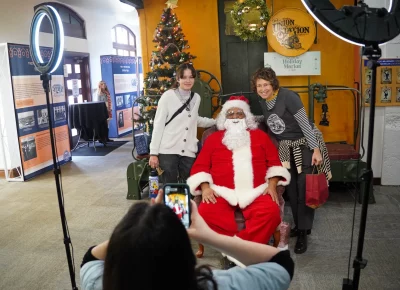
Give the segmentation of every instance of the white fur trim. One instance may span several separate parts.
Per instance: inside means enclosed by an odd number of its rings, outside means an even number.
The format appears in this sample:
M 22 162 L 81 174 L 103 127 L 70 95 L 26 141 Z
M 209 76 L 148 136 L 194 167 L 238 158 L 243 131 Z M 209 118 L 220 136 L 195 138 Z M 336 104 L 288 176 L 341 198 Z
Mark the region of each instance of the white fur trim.
M 234 174 L 234 178 L 235 190 L 240 192 L 241 191 L 245 191 L 253 188 L 253 181 L 254 179 L 253 172 L 252 155 L 250 143 L 249 141 L 248 145 L 232 150 L 232 158 Z
M 233 155 L 232 155 L 234 170 L 234 178 L 235 190 L 238 202 L 240 208 L 245 208 L 252 202 L 261 194 L 262 194 L 266 187 L 267 187 L 265 183 L 253 189 L 254 184 L 254 180 L 252 158 L 251 145 L 249 142 L 249 145 L 233 150 Z
M 291 177 L 290 172 L 285 168 L 281 166 L 273 166 L 269 168 L 266 174 L 265 180 L 268 182 L 268 179 L 274 177 L 281 177 L 285 179 L 286 180 L 280 180 L 278 183 L 278 185 L 286 186 L 290 183 Z
M 246 111 L 250 111 L 250 106 L 245 101 L 237 100 L 229 100 L 224 103 L 222 110 L 226 111 L 232 108 L 239 108 L 246 112 Z
M 200 190 L 196 190 L 201 184 L 202 183 L 207 182 L 211 185 L 213 184 L 213 180 L 211 174 L 204 172 L 199 172 L 191 176 L 187 179 L 187 183 L 190 189 L 190 191 L 192 194 L 193 195 L 201 195 L 201 191 Z
M 257 188 L 239 191 L 240 190 L 236 190 L 236 193 L 238 201 L 239 207 L 242 209 L 246 208 L 249 205 L 258 197 L 265 191 L 268 186 L 268 183 L 264 183 L 257 187 Z
M 215 185 L 216 184 L 212 184 L 210 187 L 221 197 L 225 199 L 229 204 L 233 206 L 237 206 L 238 202 L 236 195 L 235 190 L 227 188 L 227 187 Z

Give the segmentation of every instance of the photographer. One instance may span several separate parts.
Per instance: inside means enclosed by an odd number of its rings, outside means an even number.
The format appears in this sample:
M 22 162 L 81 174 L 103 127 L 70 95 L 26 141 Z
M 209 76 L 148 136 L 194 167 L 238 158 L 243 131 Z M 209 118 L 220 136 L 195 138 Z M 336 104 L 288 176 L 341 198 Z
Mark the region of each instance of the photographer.
M 288 251 L 280 251 L 273 247 L 218 234 L 210 229 L 199 214 L 195 203 L 191 201 L 192 213 L 191 217 L 192 223 L 187 231 L 173 211 L 162 203 L 163 193 L 161 189 L 156 201 L 152 200 L 153 205 L 143 202 L 134 204 L 114 230 L 110 240 L 89 249 L 85 255 L 81 267 L 81 285 L 84 290 L 126 290 L 130 289 L 153 290 L 172 288 L 176 290 L 206 290 L 217 289 L 221 290 L 258 289 L 288 289 L 294 270 L 294 264 Z M 220 251 L 237 259 L 247 266 L 246 268 L 235 267 L 228 270 L 212 270 L 207 266 L 196 267 L 196 259 L 192 250 L 189 237 L 201 243 L 211 246 Z M 179 283 L 175 282 L 179 277 Z

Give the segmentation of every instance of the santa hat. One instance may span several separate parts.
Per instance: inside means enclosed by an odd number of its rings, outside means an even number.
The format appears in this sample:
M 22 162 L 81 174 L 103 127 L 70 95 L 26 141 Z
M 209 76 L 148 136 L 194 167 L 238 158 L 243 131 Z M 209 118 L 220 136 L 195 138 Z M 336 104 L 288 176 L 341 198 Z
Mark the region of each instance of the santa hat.
M 226 114 L 229 109 L 236 108 L 242 109 L 244 113 L 246 116 L 246 122 L 248 126 L 249 129 L 256 129 L 258 126 L 255 120 L 254 116 L 251 112 L 248 99 L 242 95 L 243 96 L 231 96 L 224 104 L 217 118 L 217 128 L 220 130 L 225 130 L 224 125 L 226 118 Z
M 221 112 L 224 111 L 225 113 L 230 109 L 234 108 L 238 108 L 242 109 L 245 113 L 250 112 L 249 100 L 245 97 L 243 96 L 231 96 L 224 104 L 222 108 Z

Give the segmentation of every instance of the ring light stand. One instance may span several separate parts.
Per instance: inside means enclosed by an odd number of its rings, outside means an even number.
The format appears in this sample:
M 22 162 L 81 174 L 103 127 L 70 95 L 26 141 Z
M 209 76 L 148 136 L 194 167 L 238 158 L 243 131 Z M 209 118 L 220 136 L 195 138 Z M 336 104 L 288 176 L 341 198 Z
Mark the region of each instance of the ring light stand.
M 361 269 L 365 268 L 367 264 L 367 260 L 362 258 L 367 217 L 369 194 L 372 187 L 373 176 L 372 165 L 372 159 L 375 115 L 376 85 L 377 68 L 379 65 L 378 61 L 381 56 L 381 50 L 379 45 L 386 43 L 393 39 L 400 34 L 400 22 L 396 19 L 400 19 L 400 0 L 391 0 L 388 11 L 386 8 L 371 8 L 362 1 L 358 1 L 358 6 L 344 6 L 340 9 L 336 9 L 334 5 L 328 0 L 301 0 L 305 7 L 318 23 L 332 34 L 341 39 L 352 44 L 363 47 L 363 56 L 368 57 L 368 66 L 372 71 L 369 125 L 368 136 L 367 165 L 365 172 L 362 173 L 361 178 L 366 184 L 364 188 L 360 225 L 356 257 L 353 262 L 354 273 L 353 274 L 353 280 L 347 279 L 343 279 L 343 290 L 358 289 Z
M 57 160 L 57 154 L 52 121 L 55 118 L 50 118 L 54 115 L 51 109 L 50 102 L 50 88 L 51 74 L 57 70 L 62 61 L 64 46 L 64 33 L 62 21 L 57 11 L 54 7 L 47 5 L 42 5 L 35 10 L 30 30 L 30 52 L 34 65 L 41 75 L 40 76 L 46 96 L 47 108 L 49 116 L 50 116 L 49 126 L 53 164 L 53 170 L 55 177 L 56 186 L 63 233 L 64 235 L 64 242 L 67 258 L 71 282 L 73 290 L 77 290 L 73 260 L 71 249 L 72 244 L 69 235 L 67 227 L 67 223 L 65 214 L 63 197 L 61 187 L 61 170 Z M 44 17 L 48 18 L 52 27 L 54 38 L 54 47 L 49 61 L 47 62 L 43 61 L 40 50 L 39 43 L 39 37 L 40 27 Z

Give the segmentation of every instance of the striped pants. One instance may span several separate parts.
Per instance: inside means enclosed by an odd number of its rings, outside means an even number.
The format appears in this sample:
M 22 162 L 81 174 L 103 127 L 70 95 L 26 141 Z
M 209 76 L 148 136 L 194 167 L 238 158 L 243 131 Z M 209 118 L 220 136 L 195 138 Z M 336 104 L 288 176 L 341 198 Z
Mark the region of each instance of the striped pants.
M 290 166 L 291 182 L 286 188 L 289 198 L 293 216 L 295 225 L 301 230 L 305 230 L 312 229 L 313 222 L 314 218 L 314 214 L 315 210 L 305 205 L 306 179 L 306 174 L 311 174 L 313 170 L 312 159 L 313 151 L 306 146 L 302 145 L 300 147 L 302 156 L 295 156 L 298 158 L 302 158 L 302 172 L 299 174 L 296 167 L 293 154 L 291 151 L 290 162 Z

